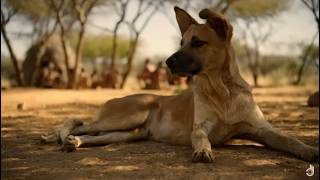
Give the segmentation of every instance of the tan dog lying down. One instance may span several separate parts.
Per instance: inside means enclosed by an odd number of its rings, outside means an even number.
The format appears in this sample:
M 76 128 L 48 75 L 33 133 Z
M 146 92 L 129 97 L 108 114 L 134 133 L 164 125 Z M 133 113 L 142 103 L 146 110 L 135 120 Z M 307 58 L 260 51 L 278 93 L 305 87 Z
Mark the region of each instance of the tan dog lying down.
M 212 162 L 214 158 L 212 148 L 221 145 L 228 140 L 235 137 L 253 140 L 277 150 L 291 153 L 304 160 L 309 161 L 318 159 L 319 154 L 318 149 L 305 144 L 298 140 L 281 133 L 270 125 L 266 120 L 254 100 L 249 86 L 240 76 L 233 49 L 230 43 L 232 35 L 232 27 L 225 18 L 206 9 L 202 10 L 198 15 L 203 19 L 207 20 L 205 24 L 198 24 L 187 12 L 175 6 L 177 21 L 182 34 L 181 48 L 165 61 L 172 72 L 179 75 L 193 75 L 193 87 L 180 95 L 174 96 L 161 96 L 146 94 L 139 94 L 111 100 L 105 103 L 96 117 L 94 122 L 84 125 L 76 120 L 65 121 L 61 128 L 48 135 L 41 136 L 45 142 L 62 141 L 63 149 L 71 151 L 84 146 L 104 145 L 116 142 L 139 140 L 146 139 L 180 145 L 192 145 L 194 151 L 192 157 L 193 162 Z

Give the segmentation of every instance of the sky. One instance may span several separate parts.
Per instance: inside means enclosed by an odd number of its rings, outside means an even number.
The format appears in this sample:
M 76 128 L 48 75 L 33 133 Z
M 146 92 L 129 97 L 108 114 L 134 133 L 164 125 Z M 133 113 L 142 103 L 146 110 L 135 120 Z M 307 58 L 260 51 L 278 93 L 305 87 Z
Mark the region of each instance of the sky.
M 284 12 L 272 20 L 273 32 L 268 41 L 261 48 L 262 53 L 269 54 L 269 53 L 282 55 L 281 54 L 295 55 L 300 52 L 293 46 L 288 46 L 288 44 L 296 44 L 302 42 L 309 43 L 317 30 L 316 23 L 312 14 L 299 0 L 289 0 L 291 4 L 290 9 Z M 163 13 L 156 13 L 151 20 L 146 28 L 141 35 L 142 42 L 138 50 L 138 54 L 137 59 L 141 60 L 148 57 L 152 59 L 154 57 L 166 57 L 175 52 L 175 51 L 179 45 L 180 34 L 177 23 L 173 23 L 175 19 L 173 7 L 166 9 L 167 17 L 171 17 L 171 23 Z M 112 28 L 114 25 L 117 19 L 109 10 L 101 8 L 96 10 L 94 14 L 90 17 L 90 24 L 94 24 L 103 27 Z M 13 47 L 19 59 L 24 59 L 25 53 L 31 42 L 26 38 L 19 38 L 11 36 Z M 31 27 L 22 22 L 13 21 L 8 24 L 8 31 L 20 32 L 30 32 Z M 88 29 L 88 33 L 93 34 L 102 34 L 107 32 L 99 29 L 89 24 Z M 1 36 L 1 54 L 9 54 Z M 128 17 L 132 17 L 137 4 L 133 3 L 130 6 L 131 11 L 128 12 Z M 127 28 L 123 25 L 120 31 L 121 35 L 127 35 Z M 196 12 L 190 12 L 193 17 L 201 22 Z M 240 33 L 236 26 L 235 29 L 234 36 L 237 37 Z

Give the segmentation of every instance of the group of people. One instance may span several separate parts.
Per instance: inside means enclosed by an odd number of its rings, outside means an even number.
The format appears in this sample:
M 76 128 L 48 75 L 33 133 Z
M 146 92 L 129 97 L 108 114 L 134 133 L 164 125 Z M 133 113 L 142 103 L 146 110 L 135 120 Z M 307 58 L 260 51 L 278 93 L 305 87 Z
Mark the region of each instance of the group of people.
M 171 85 L 177 85 L 176 87 L 184 90 L 187 86 L 187 79 L 179 77 L 172 76 L 162 61 L 156 65 L 151 62 L 150 59 L 146 59 L 143 66 L 142 71 L 137 77 L 140 88 L 145 89 L 169 89 Z M 108 88 L 117 89 L 121 88 L 121 84 L 123 80 L 122 74 L 115 68 L 110 67 L 101 74 L 95 69 L 90 73 L 82 67 L 79 72 L 77 77 L 76 86 L 77 89 L 88 89 L 92 88 L 95 89 L 99 87 L 104 88 Z M 41 68 L 38 82 L 38 86 L 42 87 L 51 88 L 61 88 L 65 87 L 67 82 L 63 77 L 63 71 L 57 66 L 52 62 L 46 62 L 41 65 Z
M 88 72 L 82 67 L 79 72 L 77 77 L 76 84 L 76 88 L 78 89 L 99 88 L 97 87 L 106 88 L 120 88 L 120 82 L 122 82 L 122 77 L 118 71 L 114 70 L 110 70 L 101 76 L 95 68 L 91 73 Z M 47 88 L 65 88 L 67 83 L 65 78 L 63 76 L 63 72 L 59 66 L 50 61 L 51 62 L 42 62 L 40 66 L 38 77 L 36 81 L 36 86 Z
M 35 83 L 39 86 L 49 88 L 58 88 L 63 86 L 64 85 L 63 78 L 63 73 L 61 69 L 52 62 L 43 62 L 41 65 L 40 75 L 37 77 L 39 77 L 37 82 Z
M 77 88 L 80 89 L 93 88 L 95 89 L 99 87 L 104 88 L 120 89 L 122 81 L 122 76 L 119 71 L 113 68 L 110 68 L 101 75 L 100 75 L 96 69 L 93 70 L 91 74 L 86 72 L 84 68 L 82 68 L 80 73 L 77 85 Z
M 146 89 L 167 89 L 172 85 L 177 85 L 178 90 L 179 88 L 183 89 L 187 88 L 187 78 L 185 78 L 174 76 L 170 73 L 166 67 L 163 62 L 159 62 L 157 66 L 155 65 L 147 58 L 145 61 L 142 71 L 138 76 L 138 81 L 141 88 Z
M 151 63 L 149 59 L 146 59 L 141 73 L 138 76 L 138 82 L 141 88 L 146 89 L 163 89 L 168 87 L 169 86 L 167 69 L 164 66 L 162 62 L 159 62 L 157 66 L 156 66 L 152 63 Z

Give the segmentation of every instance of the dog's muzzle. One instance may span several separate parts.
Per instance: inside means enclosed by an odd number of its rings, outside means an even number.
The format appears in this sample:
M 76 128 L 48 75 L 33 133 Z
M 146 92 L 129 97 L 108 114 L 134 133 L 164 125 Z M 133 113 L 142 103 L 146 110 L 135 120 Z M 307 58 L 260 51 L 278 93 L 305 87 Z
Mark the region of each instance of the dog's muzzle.
M 166 61 L 167 66 L 171 69 L 172 69 L 177 65 L 177 61 L 175 57 L 174 56 L 170 56 L 172 57 L 169 57 Z
M 175 53 L 166 60 L 166 63 L 172 74 L 177 74 L 175 75 L 183 76 L 194 75 L 200 72 L 202 65 L 200 61 L 195 58 L 195 57 L 188 54 L 189 53 L 184 53 L 180 51 L 179 51 Z

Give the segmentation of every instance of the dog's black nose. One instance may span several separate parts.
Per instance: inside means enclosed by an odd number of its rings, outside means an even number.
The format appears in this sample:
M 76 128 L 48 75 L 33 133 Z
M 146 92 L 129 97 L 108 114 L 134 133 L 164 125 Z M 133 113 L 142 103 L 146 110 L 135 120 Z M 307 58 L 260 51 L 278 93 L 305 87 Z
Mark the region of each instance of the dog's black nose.
M 166 61 L 167 66 L 170 68 L 174 67 L 176 64 L 176 58 L 174 56 L 170 56 L 172 57 L 169 57 Z

